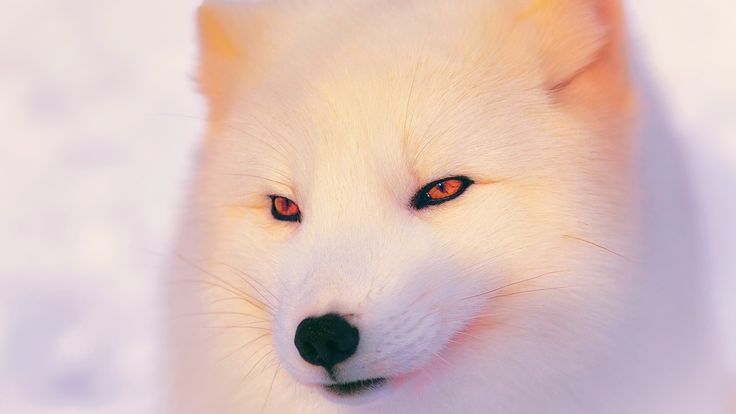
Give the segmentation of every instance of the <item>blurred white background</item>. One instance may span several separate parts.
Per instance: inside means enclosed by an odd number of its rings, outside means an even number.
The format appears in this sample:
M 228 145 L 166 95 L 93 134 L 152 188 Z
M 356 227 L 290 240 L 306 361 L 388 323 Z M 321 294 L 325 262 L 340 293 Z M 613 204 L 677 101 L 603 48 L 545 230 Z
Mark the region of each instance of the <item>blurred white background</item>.
M 0 413 L 159 413 L 161 338 L 159 298 L 163 270 L 175 231 L 188 173 L 203 126 L 204 108 L 191 79 L 195 57 L 194 13 L 198 0 L 0 0 Z M 731 0 L 649 0 L 629 2 L 632 37 L 666 106 L 663 110 L 678 133 L 692 175 L 707 262 L 713 319 L 719 328 L 725 360 L 736 371 L 736 268 L 736 46 L 736 4 Z

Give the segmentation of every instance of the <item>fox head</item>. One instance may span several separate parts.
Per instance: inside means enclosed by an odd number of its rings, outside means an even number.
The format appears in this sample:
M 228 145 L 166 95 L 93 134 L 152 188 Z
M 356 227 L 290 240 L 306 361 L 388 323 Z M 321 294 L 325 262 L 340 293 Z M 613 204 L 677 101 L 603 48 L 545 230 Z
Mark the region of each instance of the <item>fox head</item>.
M 570 370 L 601 324 L 624 279 L 621 269 L 627 239 L 630 137 L 633 96 L 627 73 L 619 4 L 613 0 L 424 0 L 420 1 L 294 2 L 206 2 L 199 10 L 202 56 L 199 81 L 209 103 L 209 125 L 198 170 L 192 214 L 185 230 L 184 255 L 195 269 L 202 315 L 216 328 L 207 348 L 212 360 L 211 370 L 233 407 L 274 408 L 296 397 L 329 407 L 366 404 L 404 412 L 406 406 L 461 407 L 474 391 L 501 403 L 501 395 L 531 398 L 529 384 L 543 384 Z M 480 387 L 449 386 L 482 383 Z

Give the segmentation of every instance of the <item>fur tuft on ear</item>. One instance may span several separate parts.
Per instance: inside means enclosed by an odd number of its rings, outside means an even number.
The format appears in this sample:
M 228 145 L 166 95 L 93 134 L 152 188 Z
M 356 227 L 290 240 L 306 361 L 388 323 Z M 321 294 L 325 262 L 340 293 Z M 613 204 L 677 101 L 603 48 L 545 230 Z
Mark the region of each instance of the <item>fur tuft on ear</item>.
M 207 0 L 198 10 L 198 19 L 200 42 L 200 61 L 198 80 L 201 90 L 209 100 L 210 117 L 216 119 L 220 117 L 233 98 L 235 90 L 248 83 L 259 67 L 254 53 L 261 42 L 263 27 L 267 12 L 257 5 L 229 2 L 222 0 Z
M 322 26 L 327 26 L 336 13 L 340 13 L 344 7 L 336 7 L 330 2 L 298 2 L 271 0 L 206 0 L 198 11 L 198 20 L 200 40 L 200 63 L 198 78 L 201 89 L 209 101 L 211 120 L 223 116 L 237 94 L 257 83 L 273 68 L 277 61 L 292 54 L 305 37 L 305 33 L 318 31 Z
M 546 81 L 546 87 L 557 95 L 559 99 L 568 103 L 609 107 L 616 104 L 617 110 L 631 106 L 633 93 L 630 85 L 625 47 L 625 34 L 620 0 L 529 0 L 517 15 L 520 22 L 529 22 L 533 26 L 541 65 Z

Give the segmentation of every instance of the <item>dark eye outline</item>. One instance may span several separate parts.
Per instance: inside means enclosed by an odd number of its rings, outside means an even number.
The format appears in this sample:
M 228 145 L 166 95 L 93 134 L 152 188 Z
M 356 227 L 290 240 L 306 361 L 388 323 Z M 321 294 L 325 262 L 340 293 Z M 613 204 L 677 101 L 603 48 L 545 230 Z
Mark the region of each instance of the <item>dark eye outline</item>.
M 468 187 L 475 183 L 475 182 L 466 176 L 452 176 L 430 182 L 424 186 L 411 198 L 411 207 L 418 210 L 450 201 L 460 196 L 466 191 Z M 434 199 L 429 195 L 429 191 L 437 185 L 450 180 L 457 180 L 461 181 L 461 188 L 455 193 L 444 198 L 438 199 Z
M 294 222 L 301 222 L 301 211 L 297 203 L 290 199 L 286 197 L 277 195 L 269 195 L 271 202 L 271 213 L 273 217 L 277 220 L 281 221 Z M 276 199 L 283 199 L 297 206 L 297 213 L 290 215 L 281 215 L 276 208 Z

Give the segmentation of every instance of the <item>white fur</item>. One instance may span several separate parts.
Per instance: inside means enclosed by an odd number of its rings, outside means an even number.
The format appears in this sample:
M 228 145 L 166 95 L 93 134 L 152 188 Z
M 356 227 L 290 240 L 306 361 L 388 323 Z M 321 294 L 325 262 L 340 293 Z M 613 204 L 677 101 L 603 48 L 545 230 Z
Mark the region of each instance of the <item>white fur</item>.
M 205 46 L 202 83 L 213 104 L 212 120 L 195 185 L 191 215 L 185 224 L 171 293 L 174 354 L 172 412 L 272 413 L 387 413 L 658 412 L 679 399 L 656 393 L 657 384 L 675 391 L 680 383 L 651 382 L 642 364 L 662 369 L 652 358 L 665 343 L 649 338 L 632 311 L 641 309 L 641 249 L 633 224 L 639 219 L 631 158 L 629 109 L 616 102 L 607 107 L 586 106 L 590 90 L 554 89 L 594 63 L 610 29 L 596 19 L 585 1 L 421 1 L 411 2 L 359 1 L 343 7 L 327 2 L 278 2 L 257 6 L 219 6 L 224 35 L 237 49 L 218 54 Z M 377 377 L 391 378 L 389 387 L 370 401 L 333 402 L 317 389 L 330 380 L 322 369 L 303 362 L 292 343 L 296 326 L 303 318 L 330 312 L 345 314 L 360 329 L 361 341 L 356 355 L 336 367 L 340 382 Z M 408 202 L 420 186 L 441 177 L 463 174 L 476 181 L 459 199 L 418 212 Z M 300 204 L 302 223 L 282 223 L 271 218 L 269 194 L 284 195 Z

